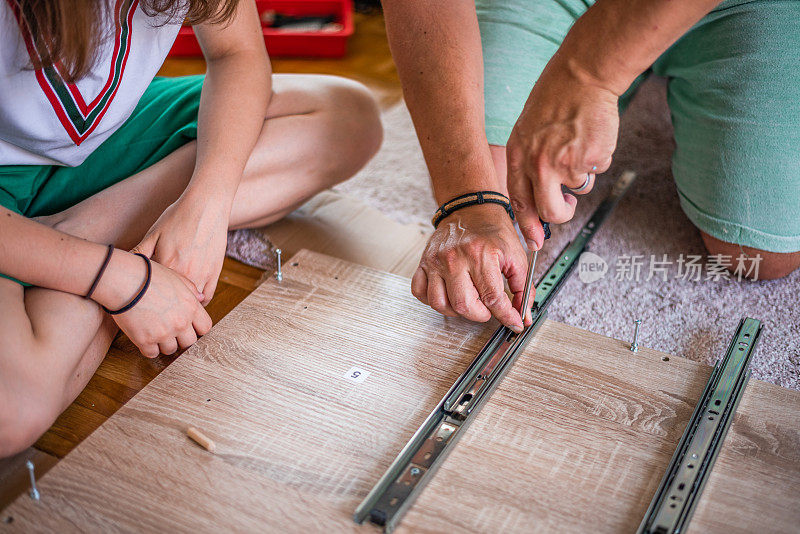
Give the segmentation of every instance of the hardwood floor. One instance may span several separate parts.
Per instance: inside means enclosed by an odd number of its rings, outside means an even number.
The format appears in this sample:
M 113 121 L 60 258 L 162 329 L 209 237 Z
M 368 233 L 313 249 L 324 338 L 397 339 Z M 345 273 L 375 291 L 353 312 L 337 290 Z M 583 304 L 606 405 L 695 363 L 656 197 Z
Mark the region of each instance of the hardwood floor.
M 337 59 L 315 59 L 271 58 L 274 73 L 312 73 L 344 76 L 364 83 L 376 94 L 382 107 L 387 107 L 401 99 L 402 95 L 399 80 L 390 52 L 385 30 L 383 16 L 379 14 L 356 14 L 355 15 L 356 30 L 348 44 L 348 52 L 345 57 Z M 176 76 L 198 74 L 205 72 L 205 63 L 203 59 L 168 59 L 158 74 L 164 76 Z
M 118 336 L 105 359 L 85 389 L 31 449 L 0 463 L 0 510 L 20 491 L 15 484 L 5 482 L 20 478 L 20 470 L 24 470 L 25 460 L 30 457 L 35 459 L 38 474 L 42 474 L 75 447 L 155 377 L 175 360 L 176 356 L 165 356 L 152 360 L 144 359 L 125 336 Z M 342 59 L 272 59 L 273 72 L 278 73 L 317 73 L 343 76 L 358 80 L 368 86 L 375 94 L 384 109 L 399 101 L 403 95 L 387 43 L 382 14 L 355 14 L 356 31 L 349 43 L 348 54 Z M 226 258 L 216 295 L 207 308 L 215 324 L 253 291 L 264 272 L 260 270 Z M 158 74 L 164 76 L 176 76 L 204 73 L 206 63 L 201 59 L 168 59 Z

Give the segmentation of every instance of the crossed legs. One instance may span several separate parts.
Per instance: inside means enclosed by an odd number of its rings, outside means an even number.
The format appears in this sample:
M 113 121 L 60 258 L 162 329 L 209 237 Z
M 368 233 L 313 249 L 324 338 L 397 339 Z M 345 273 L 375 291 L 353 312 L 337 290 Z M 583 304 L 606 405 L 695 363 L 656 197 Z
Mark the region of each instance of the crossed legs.
M 326 76 L 295 75 L 273 77 L 273 94 L 259 139 L 247 165 L 233 204 L 230 228 L 258 227 L 278 220 L 318 192 L 350 177 L 370 159 L 381 143 L 381 128 L 375 103 L 365 88 L 353 82 Z M 0 278 L 0 361 L 0 457 L 11 455 L 33 443 L 83 389 L 105 355 L 117 331 L 114 322 L 93 303 L 71 294 L 40 288 L 25 288 L 14 282 Z M 127 249 L 135 246 L 158 217 L 185 189 L 194 166 L 195 142 L 189 143 L 145 170 L 102 191 L 63 212 L 39 220 L 74 236 Z

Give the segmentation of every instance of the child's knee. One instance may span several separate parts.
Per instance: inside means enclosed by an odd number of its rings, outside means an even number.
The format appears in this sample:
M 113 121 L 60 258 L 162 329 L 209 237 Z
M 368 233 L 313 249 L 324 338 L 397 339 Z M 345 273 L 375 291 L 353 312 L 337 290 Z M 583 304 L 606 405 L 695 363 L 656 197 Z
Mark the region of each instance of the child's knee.
M 63 409 L 63 392 L 57 386 L 59 380 L 54 380 L 48 369 L 35 367 L 26 364 L 39 361 L 36 347 L 26 342 L 8 342 L 0 350 L 0 427 L 0 458 L 13 455 L 32 445 L 53 423 Z
M 379 149 L 383 138 L 383 133 L 378 105 L 371 92 L 363 85 L 355 81 L 338 77 L 327 77 L 323 90 L 325 95 L 324 103 L 325 111 L 331 118 L 331 126 L 337 134 L 332 139 L 337 139 L 339 143 L 346 146 L 342 147 L 350 162 L 358 171 Z
M 58 415 L 58 409 L 48 409 L 46 403 L 37 403 L 33 405 L 17 396 L 7 395 L 4 383 L 0 385 L 0 407 L 0 458 L 11 456 L 31 446 L 51 425 Z
M 736 258 L 742 254 L 752 259 L 757 258 L 757 271 L 754 267 L 747 277 L 761 280 L 769 280 L 782 278 L 789 275 L 800 266 L 800 252 L 779 253 L 756 249 L 722 241 L 704 232 L 700 232 L 709 255 L 721 255 Z

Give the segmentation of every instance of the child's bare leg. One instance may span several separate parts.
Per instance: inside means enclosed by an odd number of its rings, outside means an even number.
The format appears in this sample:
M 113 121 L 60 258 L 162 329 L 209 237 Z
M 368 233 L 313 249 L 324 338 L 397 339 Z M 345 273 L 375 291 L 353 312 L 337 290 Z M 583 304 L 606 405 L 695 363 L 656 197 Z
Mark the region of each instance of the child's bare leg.
M 247 164 L 233 204 L 230 228 L 257 227 L 278 220 L 318 192 L 347 179 L 360 169 L 379 148 L 382 134 L 376 106 L 366 89 L 356 83 L 333 77 L 310 75 L 276 75 L 273 82 L 274 92 L 262 133 Z M 185 189 L 194 166 L 195 142 L 186 145 L 171 155 L 169 165 L 163 165 L 155 172 L 145 172 L 117 184 L 49 219 L 56 227 L 68 233 L 96 241 L 95 214 L 107 208 L 120 222 L 119 227 L 134 237 L 134 242 L 127 241 L 117 244 L 123 248 L 135 246 L 154 221 L 152 214 L 157 218 Z
M 376 107 L 361 87 L 327 77 L 305 76 L 275 76 L 273 97 L 263 131 L 246 169 L 233 206 L 231 227 L 261 225 L 278 219 L 313 194 L 352 175 L 375 153 L 381 140 Z M 0 458 L 14 453 L 29 445 L 50 426 L 61 411 L 78 395 L 103 359 L 116 331 L 115 324 L 92 302 L 66 293 L 38 288 L 25 289 L 13 282 L 0 278 L 0 339 L 5 340 L 0 346 Z M 98 242 L 109 242 L 124 248 L 134 247 L 167 206 L 178 198 L 188 183 L 194 164 L 194 143 L 190 143 L 148 169 L 103 191 L 64 212 L 41 220 L 66 232 Z

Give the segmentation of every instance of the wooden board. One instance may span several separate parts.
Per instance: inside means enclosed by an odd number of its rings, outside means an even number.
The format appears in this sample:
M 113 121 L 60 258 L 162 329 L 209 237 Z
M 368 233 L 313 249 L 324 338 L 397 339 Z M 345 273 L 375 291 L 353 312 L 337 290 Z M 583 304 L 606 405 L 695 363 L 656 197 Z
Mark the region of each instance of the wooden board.
M 84 411 L 83 399 L 76 400 L 36 444 L 38 450 L 61 458 L 69 452 L 137 392 L 172 361 L 173 357 L 164 356 L 148 365 L 143 365 L 138 350 L 121 335 L 110 351 L 110 357 L 104 361 L 96 376 L 106 371 L 107 363 L 112 360 L 115 384 L 92 379 L 81 397 L 104 397 L 102 414 L 92 409 Z M 347 58 L 335 59 L 299 59 L 271 58 L 273 71 L 277 73 L 297 73 L 328 74 L 357 79 L 366 85 L 378 99 L 381 109 L 388 109 L 402 100 L 402 92 L 386 38 L 383 16 L 379 11 L 370 14 L 354 13 L 356 32 L 349 42 Z M 215 309 L 223 316 L 257 286 L 263 271 L 226 258 L 217 292 L 209 307 L 213 318 Z M 173 76 L 203 74 L 206 68 L 204 59 L 168 58 L 159 72 L 159 76 Z M 0 462 L 0 480 L 27 478 L 27 472 L 14 463 Z M 16 494 L 9 493 L 11 486 L 0 484 L 0 511 Z M 247 290 L 242 295 L 234 291 L 226 291 L 226 285 Z M 397 272 L 390 268 L 383 269 L 399 273 L 409 265 L 397 265 Z M 107 395 L 109 385 L 122 394 Z M 282 231 L 287 225 L 280 224 Z M 332 249 L 329 253 L 337 255 Z
M 356 31 L 348 44 L 348 53 L 345 58 L 317 59 L 271 58 L 273 73 L 287 73 L 328 74 L 357 79 L 366 85 L 378 99 L 382 110 L 388 109 L 402 100 L 402 91 L 386 38 L 383 13 L 375 12 L 370 14 L 354 13 Z M 36 448 L 61 459 L 106 419 L 105 413 L 99 415 L 93 410 L 84 413 L 79 406 L 73 405 L 37 443 Z M 208 308 L 213 318 L 223 316 L 256 287 L 264 272 L 226 257 L 215 297 Z M 121 335 L 110 352 L 115 362 L 117 384 L 110 384 L 122 390 L 132 390 L 134 394 L 174 359 L 164 356 L 143 370 L 138 350 Z M 168 58 L 157 75 L 166 77 L 203 74 L 207 68 L 202 58 Z M 291 230 L 284 220 L 275 225 L 274 232 L 277 238 L 298 251 L 297 241 L 308 240 L 307 236 L 294 234 L 289 236 Z M 107 384 L 97 386 L 94 380 L 87 386 L 87 395 L 104 395 Z M 120 403 L 113 397 L 103 411 L 113 413 L 132 395 L 125 391 L 124 396 L 128 396 Z M 404 264 L 386 265 L 385 270 L 395 272 L 412 267 L 409 261 Z M 0 480 L 6 475 L 18 476 L 5 471 L 6 465 L 0 463 Z M 314 248 L 318 243 L 306 243 L 305 248 Z M 323 250 L 319 251 L 336 255 L 336 250 Z M 67 424 L 71 425 L 67 438 L 64 429 Z M 309 222 L 301 219 L 298 223 L 311 226 Z M 107 360 L 101 366 L 100 372 L 104 371 Z M 313 227 L 314 232 L 319 233 L 320 227 Z M 344 259 L 356 259 L 340 254 Z M 244 294 L 235 288 L 245 289 Z M 298 219 L 294 214 L 289 219 Z
M 58 460 L 57 458 L 34 448 L 30 447 L 13 456 L 0 459 L 0 511 L 20 495 L 28 491 L 30 487 L 29 474 L 26 465 L 27 460 L 34 463 L 36 476 L 40 476 L 47 472 Z
M 39 481 L 43 500 L 37 504 L 24 495 L 0 515 L 0 525 L 14 531 L 374 531 L 373 526 L 352 524 L 351 513 L 495 327 L 441 317 L 409 296 L 409 280 L 312 253 L 300 252 L 286 268 L 284 282 L 268 280 Z M 402 531 L 581 531 L 606 532 L 633 531 L 641 519 L 711 370 L 705 365 L 642 348 L 634 355 L 625 343 L 557 323 L 546 322 L 400 526 Z M 797 497 L 800 484 L 800 393 L 752 380 L 692 524 L 692 531 L 790 532 L 800 521 Z M 217 442 L 216 454 L 208 453 L 186 438 L 185 428 L 194 425 Z M 344 378 L 354 366 L 370 373 L 360 384 Z
M 112 344 L 107 355 L 85 388 L 58 418 L 47 432 L 37 440 L 34 448 L 61 459 L 102 424 L 148 383 L 174 361 L 178 354 L 151 359 L 143 358 L 133 343 L 123 334 L 119 334 Z M 206 308 L 213 321 L 217 322 L 247 296 L 251 291 L 224 281 L 222 276 L 214 297 Z M 262 271 L 226 258 L 226 268 L 234 267 L 232 278 L 243 278 L 242 273 L 251 270 L 259 274 L 250 281 L 251 285 L 261 276 Z M 4 469 L 0 465 L 0 474 Z

